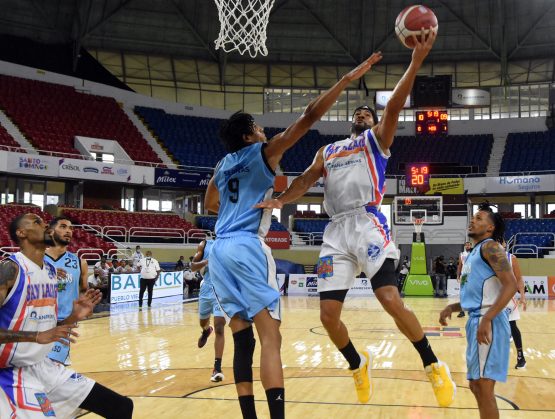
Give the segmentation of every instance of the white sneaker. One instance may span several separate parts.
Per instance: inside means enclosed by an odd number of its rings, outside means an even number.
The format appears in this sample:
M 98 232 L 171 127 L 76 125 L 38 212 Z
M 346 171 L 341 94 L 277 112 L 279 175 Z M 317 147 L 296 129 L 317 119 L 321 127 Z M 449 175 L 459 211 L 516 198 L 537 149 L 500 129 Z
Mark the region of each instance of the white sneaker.
M 212 382 L 219 382 L 224 380 L 225 378 L 224 374 L 220 371 L 213 370 L 212 376 L 210 380 Z

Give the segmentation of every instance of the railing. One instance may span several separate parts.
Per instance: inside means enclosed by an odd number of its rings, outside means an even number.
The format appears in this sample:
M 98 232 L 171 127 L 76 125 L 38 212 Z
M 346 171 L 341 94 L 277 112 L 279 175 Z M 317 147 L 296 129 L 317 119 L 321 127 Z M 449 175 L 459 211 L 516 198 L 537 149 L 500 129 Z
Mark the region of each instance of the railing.
M 555 250 L 555 233 L 551 232 L 520 232 L 512 236 L 507 243 L 507 248 L 512 249 L 512 253 L 516 255 L 519 254 L 535 254 L 538 258 L 541 251 L 546 250 L 548 251 Z M 529 243 L 518 243 L 518 238 L 521 238 L 525 236 L 539 236 L 537 235 L 551 236 L 554 246 L 539 246 Z
M 320 246 L 323 240 L 323 232 L 293 232 L 292 235 L 295 235 L 304 241 L 304 245 L 311 246 Z M 292 243 L 293 246 L 296 246 L 296 243 Z
M 100 261 L 101 256 L 104 256 L 104 252 L 102 249 L 98 248 L 84 248 L 82 249 L 78 249 L 76 253 L 78 257 L 88 262 L 92 261 L 93 262 Z

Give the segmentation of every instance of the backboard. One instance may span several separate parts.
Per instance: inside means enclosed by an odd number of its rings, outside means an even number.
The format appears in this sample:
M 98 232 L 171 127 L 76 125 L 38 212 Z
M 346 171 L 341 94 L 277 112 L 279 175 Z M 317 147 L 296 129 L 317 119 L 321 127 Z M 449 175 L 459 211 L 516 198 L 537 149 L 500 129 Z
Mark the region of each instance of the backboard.
M 394 215 L 393 220 L 394 224 L 401 225 L 409 225 L 413 224 L 414 218 L 424 218 L 424 225 L 438 225 L 443 224 L 443 212 L 442 205 L 443 203 L 442 196 L 407 196 L 399 197 L 394 197 L 393 208 Z

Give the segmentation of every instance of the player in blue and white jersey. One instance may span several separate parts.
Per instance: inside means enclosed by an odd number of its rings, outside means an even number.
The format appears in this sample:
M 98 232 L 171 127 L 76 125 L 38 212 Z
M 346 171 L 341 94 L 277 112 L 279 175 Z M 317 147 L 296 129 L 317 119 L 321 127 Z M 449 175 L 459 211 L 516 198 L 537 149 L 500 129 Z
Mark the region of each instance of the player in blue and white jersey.
M 44 256 L 46 247 L 54 244 L 48 227 L 38 215 L 30 213 L 13 218 L 9 226 L 10 238 L 20 246 L 21 251 L 0 262 L 0 387 L 9 400 L 0 402 L 0 418 L 14 417 L 28 419 L 50 417 L 75 417 L 79 408 L 91 411 L 103 417 L 127 419 L 132 417 L 133 403 L 129 398 L 122 396 L 84 376 L 47 357 L 54 342 L 75 342 L 77 322 L 92 314 L 93 307 L 101 300 L 100 291 L 89 290 L 74 302 L 71 314 L 63 321 L 58 323 L 57 310 L 58 278 L 55 267 Z
M 320 318 L 330 338 L 349 364 L 352 373 L 359 402 L 367 403 L 372 396 L 373 386 L 370 377 L 371 360 L 369 351 L 357 351 L 350 339 L 347 327 L 341 320 L 342 309 L 347 293 L 354 283 L 354 278 L 363 271 L 370 280 L 375 295 L 383 307 L 393 318 L 400 331 L 409 339 L 419 354 L 439 405 L 445 407 L 453 402 L 457 387 L 451 378 L 448 366 L 436 357 L 416 316 L 401 299 L 397 285 L 396 267 L 399 257 L 399 252 L 391 238 L 386 219 L 380 208 L 385 191 L 385 173 L 398 122 L 398 117 L 409 94 L 418 71 L 432 47 L 436 36 L 433 30 L 428 37 L 422 35 L 423 42 L 416 41 L 410 65 L 395 88 L 379 122 L 374 109 L 366 105 L 358 107 L 353 114 L 350 137 L 322 147 L 316 154 L 312 164 L 278 198 L 259 204 L 264 208 L 282 208 L 284 204 L 297 200 L 322 176 L 324 183 L 324 209 L 331 219 L 324 233 L 318 268 L 318 289 L 320 297 Z
M 262 347 L 261 364 L 261 380 L 268 400 L 271 418 L 284 418 L 284 395 L 283 374 L 280 355 L 281 337 L 279 330 L 280 320 L 280 297 L 275 274 L 275 265 L 269 249 L 263 241 L 270 224 L 271 211 L 254 208 L 255 204 L 271 196 L 275 173 L 283 154 L 297 142 L 331 107 L 349 83 L 362 77 L 381 57 L 381 53 L 375 53 L 355 69 L 345 75 L 340 81 L 309 104 L 300 118 L 284 131 L 267 141 L 262 128 L 256 124 L 252 116 L 239 111 L 222 124 L 220 134 L 229 152 L 216 167 L 214 175 L 209 183 L 205 200 L 205 207 L 209 212 L 217 213 L 216 238 L 209 261 L 215 293 L 225 314 L 229 317 L 234 340 L 234 375 L 241 408 L 244 417 L 256 417 L 252 381 L 252 359 L 255 343 L 252 326 L 254 320 Z
M 84 293 L 88 288 L 87 277 L 88 279 L 88 266 L 85 260 L 81 260 L 76 254 L 68 251 L 67 248 L 73 237 L 73 224 L 68 218 L 61 216 L 51 220 L 49 224 L 55 245 L 46 249 L 45 257 L 56 269 L 56 274 L 58 282 L 58 295 L 57 299 L 58 309 L 58 321 L 63 321 L 71 314 L 73 307 L 73 302 L 79 298 L 80 293 Z M 70 365 L 70 343 L 64 344 L 56 342 L 48 356 L 53 360 L 61 363 L 65 365 Z
M 494 388 L 497 381 L 506 382 L 509 359 L 510 339 L 510 331 L 507 306 L 517 291 L 517 282 L 507 255 L 501 244 L 505 228 L 503 220 L 499 214 L 493 213 L 488 204 L 482 204 L 469 224 L 468 235 L 475 244 L 462 267 L 460 303 L 450 304 L 440 314 L 440 323 L 445 326 L 453 312 L 464 310 L 469 313 L 466 327 L 467 349 L 466 353 L 467 369 L 467 377 L 470 382 L 470 388 L 476 398 L 482 419 L 499 418 L 499 413 L 496 402 Z

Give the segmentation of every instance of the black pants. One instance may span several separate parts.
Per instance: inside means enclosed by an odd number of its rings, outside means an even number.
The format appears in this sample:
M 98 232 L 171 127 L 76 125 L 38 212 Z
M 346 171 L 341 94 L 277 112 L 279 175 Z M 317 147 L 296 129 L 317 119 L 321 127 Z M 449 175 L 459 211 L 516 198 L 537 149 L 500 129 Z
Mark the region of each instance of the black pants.
M 148 288 L 148 306 L 150 307 L 152 302 L 153 292 L 153 288 L 155 284 L 156 280 L 156 278 L 149 279 L 143 278 L 141 278 L 140 281 L 139 303 L 140 308 L 142 306 L 144 294 L 146 289 Z

